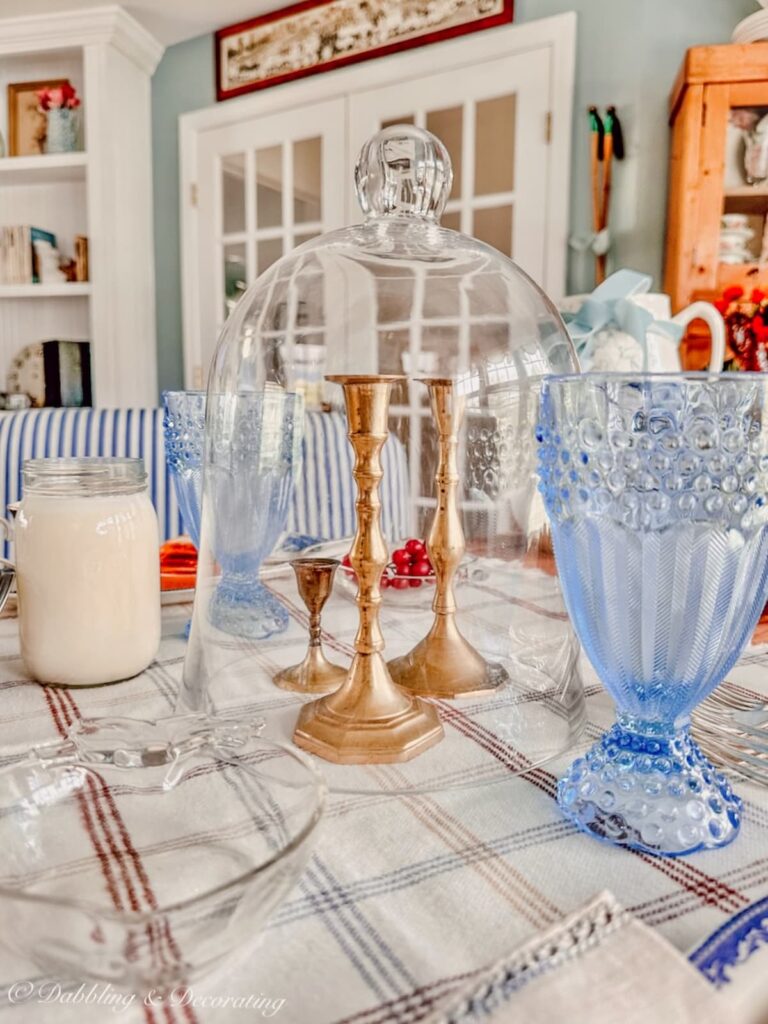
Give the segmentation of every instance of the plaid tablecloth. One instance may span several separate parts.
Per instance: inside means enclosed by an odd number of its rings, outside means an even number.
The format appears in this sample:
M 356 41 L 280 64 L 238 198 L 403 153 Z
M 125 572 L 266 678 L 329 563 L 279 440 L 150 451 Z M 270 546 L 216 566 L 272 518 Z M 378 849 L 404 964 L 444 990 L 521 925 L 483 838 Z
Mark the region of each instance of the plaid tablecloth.
M 0 952 L 0 1019 L 23 1024 L 124 1021 L 158 1024 L 251 1021 L 271 1017 L 290 1024 L 404 1024 L 419 1021 L 434 1003 L 474 973 L 607 888 L 626 908 L 686 952 L 737 911 L 768 893 L 768 792 L 744 782 L 738 786 L 746 801 L 742 835 L 727 849 L 674 860 L 614 849 L 583 836 L 561 818 L 554 800 L 556 778 L 573 752 L 527 774 L 485 787 L 400 795 L 375 792 L 333 795 L 307 873 L 255 944 L 177 1000 L 186 1005 L 145 1005 L 101 986 L 40 979 L 28 964 Z M 77 717 L 99 715 L 164 716 L 172 711 L 185 650 L 182 632 L 192 607 L 180 604 L 164 610 L 164 639 L 156 662 L 138 678 L 112 687 L 67 691 L 29 683 L 19 657 L 16 619 L 0 620 L 0 764 L 35 744 L 53 740 Z M 729 679 L 754 691 L 768 691 L 768 647 L 751 647 Z M 289 634 L 269 645 L 263 656 L 279 665 L 294 662 L 302 649 L 304 618 L 293 594 L 286 599 L 296 621 Z M 611 719 L 610 701 L 587 674 L 588 741 Z M 354 606 L 341 604 L 329 623 L 347 622 L 342 649 L 354 624 Z M 111 818 L 103 824 L 117 846 L 131 841 Z M 513 768 L 492 745 L 487 755 Z M 480 733 L 463 736 L 466 744 L 480 743 Z

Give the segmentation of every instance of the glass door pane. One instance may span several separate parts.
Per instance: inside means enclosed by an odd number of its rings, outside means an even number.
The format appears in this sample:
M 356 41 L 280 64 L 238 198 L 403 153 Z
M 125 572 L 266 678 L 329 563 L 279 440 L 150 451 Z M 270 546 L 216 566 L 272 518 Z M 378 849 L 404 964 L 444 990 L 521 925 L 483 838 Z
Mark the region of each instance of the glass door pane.
M 274 239 L 266 239 L 257 241 L 257 275 L 261 275 L 274 263 L 283 255 L 283 241 L 281 237 Z
M 480 101 L 475 105 L 475 174 L 474 191 L 476 195 L 486 195 L 513 191 L 514 186 L 516 97 L 514 93 Z
M 246 247 L 244 243 L 232 243 L 223 245 L 223 283 L 224 305 L 223 316 L 225 320 L 231 312 L 239 298 L 246 289 L 248 280 L 246 258 Z
M 256 175 L 256 226 L 257 230 L 282 226 L 282 211 L 283 174 L 282 157 L 282 146 L 274 146 L 257 150 L 255 155 Z
M 426 118 L 426 128 L 442 140 L 448 151 L 451 159 L 454 177 L 450 199 L 457 199 L 461 197 L 462 183 L 462 150 L 463 128 L 463 109 L 460 105 L 444 109 L 427 111 Z
M 473 217 L 473 235 L 508 256 L 512 257 L 513 217 L 513 209 L 511 205 L 501 205 L 495 207 L 475 209 Z
M 293 145 L 293 214 L 295 223 L 318 222 L 322 217 L 321 195 L 322 191 L 322 141 L 319 136 L 295 141 Z
M 222 225 L 223 234 L 243 233 L 246 229 L 245 178 L 245 157 L 243 153 L 222 156 L 221 165 Z

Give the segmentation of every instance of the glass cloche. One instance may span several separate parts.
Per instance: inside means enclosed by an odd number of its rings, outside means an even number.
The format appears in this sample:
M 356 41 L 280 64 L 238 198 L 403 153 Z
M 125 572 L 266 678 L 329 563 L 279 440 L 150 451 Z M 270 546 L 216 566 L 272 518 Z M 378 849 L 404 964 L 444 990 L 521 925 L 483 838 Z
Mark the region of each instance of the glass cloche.
M 392 388 L 388 440 L 382 451 L 382 525 L 391 555 L 426 537 L 434 511 L 438 445 L 428 392 L 419 378 L 450 378 L 465 401 L 465 414 L 458 442 L 459 506 L 467 550 L 455 579 L 461 629 L 480 652 L 505 666 L 511 684 L 490 700 L 482 726 L 533 764 L 567 747 L 583 713 L 583 695 L 576 668 L 577 646 L 564 613 L 536 482 L 534 429 L 542 375 L 579 369 L 570 338 L 552 302 L 514 262 L 482 242 L 439 225 L 452 183 L 451 159 L 441 141 L 423 129 L 401 124 L 378 132 L 363 147 L 354 174 L 364 222 L 310 240 L 274 264 L 243 295 L 222 330 L 209 378 L 206 420 L 206 462 L 197 595 L 184 678 L 186 703 L 258 707 L 276 735 L 289 740 L 300 697 L 275 688 L 270 681 L 280 667 L 300 660 L 306 644 L 306 619 L 287 561 L 298 551 L 345 559 L 355 528 L 355 491 L 341 389 L 325 377 L 351 373 L 403 375 Z M 389 657 L 407 648 L 429 626 L 434 588 L 429 577 L 403 583 L 396 560 L 385 570 L 383 626 Z M 356 629 L 355 574 L 342 563 L 322 621 L 339 659 L 348 658 Z M 452 752 L 447 739 L 407 767 L 405 788 L 434 788 Z M 342 787 L 357 787 L 354 768 L 333 767 Z M 546 695 L 526 708 L 519 687 Z

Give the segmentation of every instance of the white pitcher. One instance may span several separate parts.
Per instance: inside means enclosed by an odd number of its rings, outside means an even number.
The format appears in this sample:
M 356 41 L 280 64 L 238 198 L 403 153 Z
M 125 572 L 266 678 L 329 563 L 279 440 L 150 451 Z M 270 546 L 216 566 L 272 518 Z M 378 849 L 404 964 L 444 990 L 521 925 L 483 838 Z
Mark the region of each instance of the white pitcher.
M 649 311 L 654 317 L 654 321 L 670 321 L 685 330 L 693 320 L 702 319 L 708 326 L 711 337 L 711 348 L 709 366 L 710 372 L 722 373 L 725 356 L 725 345 L 726 335 L 725 324 L 722 316 L 712 303 L 697 300 L 674 316 L 671 315 L 671 301 L 669 295 L 662 293 L 646 293 L 635 295 L 631 300 L 637 305 Z M 646 334 L 646 341 L 648 352 L 649 372 L 678 372 L 682 369 L 678 343 L 672 340 L 669 335 L 651 325 Z
M 622 270 L 613 274 L 591 294 L 566 297 L 559 305 L 580 356 L 583 370 L 637 372 L 678 372 L 682 370 L 679 352 L 679 340 L 685 328 L 694 320 L 700 318 L 707 322 L 711 335 L 710 372 L 722 372 L 724 362 L 726 333 L 723 318 L 711 303 L 696 301 L 672 317 L 670 297 L 663 293 L 649 293 L 651 278 L 630 270 Z

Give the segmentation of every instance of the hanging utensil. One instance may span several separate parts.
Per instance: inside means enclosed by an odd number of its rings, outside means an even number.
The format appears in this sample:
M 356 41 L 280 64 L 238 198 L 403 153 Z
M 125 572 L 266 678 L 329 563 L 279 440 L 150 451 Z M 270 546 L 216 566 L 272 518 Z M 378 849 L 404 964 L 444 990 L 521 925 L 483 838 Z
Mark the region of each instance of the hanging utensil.
M 596 238 L 601 230 L 602 207 L 601 202 L 601 162 L 603 157 L 604 135 L 604 127 L 596 106 L 590 106 L 588 111 L 590 130 L 590 160 L 592 203 L 592 224 L 593 232 Z M 601 277 L 599 259 L 596 255 L 595 283 L 600 284 L 604 280 L 605 268 L 603 264 Z
M 603 125 L 602 161 L 603 165 L 602 190 L 600 205 L 599 232 L 605 233 L 605 240 L 596 257 L 596 276 L 598 283 L 605 279 L 608 242 L 608 233 L 613 159 L 623 160 L 625 154 L 623 130 L 614 105 L 607 107 Z

